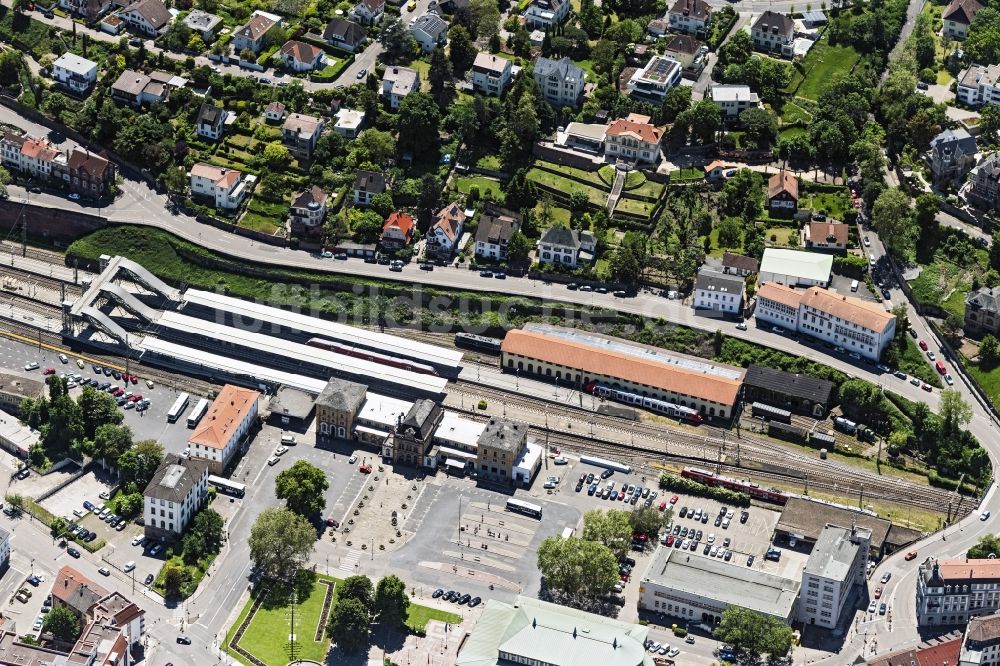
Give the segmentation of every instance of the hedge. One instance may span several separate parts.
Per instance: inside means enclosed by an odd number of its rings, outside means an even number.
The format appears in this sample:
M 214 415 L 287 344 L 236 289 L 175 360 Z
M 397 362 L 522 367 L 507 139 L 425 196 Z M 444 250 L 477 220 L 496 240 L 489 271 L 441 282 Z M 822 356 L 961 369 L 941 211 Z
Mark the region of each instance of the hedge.
M 732 491 L 727 489 L 708 486 L 682 477 L 665 473 L 660 476 L 659 485 L 661 489 L 681 492 L 687 494 L 705 497 L 729 504 L 746 507 L 750 505 L 750 498 L 749 494 Z

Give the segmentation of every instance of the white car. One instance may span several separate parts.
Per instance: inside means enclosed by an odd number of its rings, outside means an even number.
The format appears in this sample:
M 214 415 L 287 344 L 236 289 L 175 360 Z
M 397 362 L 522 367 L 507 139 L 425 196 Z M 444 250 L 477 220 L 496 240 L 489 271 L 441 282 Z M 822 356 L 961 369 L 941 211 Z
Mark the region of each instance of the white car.
M 981 521 L 985 521 L 989 519 L 991 514 L 992 513 L 988 510 L 981 512 L 980 519 Z
M 953 376 L 949 373 L 944 375 L 944 379 L 946 383 L 950 386 L 954 385 L 954 381 Z
M 865 246 L 868 247 L 872 244 L 871 243 L 870 238 L 866 235 L 863 240 Z
M 741 321 L 742 322 L 737 323 L 735 327 L 737 330 L 746 331 L 747 329 L 747 325 L 746 323 Z
M 352 465 L 356 463 L 358 459 L 358 455 L 351 455 L 351 456 L 348 461 Z
M 41 630 L 44 621 L 42 615 L 39 615 L 36 619 L 32 628 L 36 631 Z
M 269 466 L 273 466 L 277 464 L 279 462 L 279 458 L 277 456 L 273 456 L 268 459 L 267 463 Z
M 868 612 L 871 613 L 875 613 L 877 609 L 877 603 L 879 602 L 872 600 L 874 601 L 871 601 L 868 607 Z
M 276 456 L 280 456 L 287 452 L 287 448 L 283 446 L 279 446 L 275 449 L 274 454 Z
M 674 658 L 678 655 L 679 655 L 680 651 L 677 647 L 671 649 L 668 653 L 668 657 Z
M 140 535 L 138 535 L 132 539 L 131 544 L 133 546 L 139 546 L 142 544 L 144 540 L 144 536 Z
M 39 364 L 36 362 L 30 362 L 24 366 L 24 371 L 29 371 L 34 370 L 39 368 Z
M 59 354 L 58 358 L 61 362 L 65 364 L 68 363 L 68 357 L 64 354 Z
M 558 456 L 554 458 L 553 463 L 556 465 L 564 465 L 568 464 L 568 459 L 562 456 Z
M 132 571 L 136 568 L 136 565 L 134 561 L 129 561 L 124 565 L 123 570 L 126 574 Z

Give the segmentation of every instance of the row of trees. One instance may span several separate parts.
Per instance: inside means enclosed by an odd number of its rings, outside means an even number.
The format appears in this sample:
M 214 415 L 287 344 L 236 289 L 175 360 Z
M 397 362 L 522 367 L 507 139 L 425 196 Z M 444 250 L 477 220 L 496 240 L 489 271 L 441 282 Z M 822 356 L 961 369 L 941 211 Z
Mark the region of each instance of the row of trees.
M 389 629 L 395 629 L 402 625 L 406 619 L 410 601 L 406 593 L 405 583 L 393 574 L 381 579 L 375 587 L 367 576 L 351 576 L 344 580 L 338 590 L 337 601 L 328 619 L 327 632 L 339 647 L 347 653 L 356 653 L 368 646 L 371 623 L 376 622 Z

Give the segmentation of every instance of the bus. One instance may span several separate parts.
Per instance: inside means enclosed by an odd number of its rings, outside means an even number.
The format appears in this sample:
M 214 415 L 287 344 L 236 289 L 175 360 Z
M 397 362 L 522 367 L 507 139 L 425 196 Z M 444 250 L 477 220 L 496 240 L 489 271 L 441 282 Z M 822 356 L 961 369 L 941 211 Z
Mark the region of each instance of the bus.
M 168 422 L 173 423 L 177 421 L 188 404 L 190 397 L 188 393 L 182 391 L 178 396 L 173 405 L 167 414 L 167 418 Z
M 245 496 L 245 485 L 241 483 L 236 482 L 214 475 L 209 475 L 207 479 L 208 483 L 216 488 L 220 492 L 234 497 L 241 498 Z
M 198 402 L 187 418 L 187 428 L 194 428 L 204 416 L 210 404 L 208 400 L 202 397 Z
M 506 504 L 506 510 L 511 512 L 518 513 L 531 517 L 539 519 L 542 517 L 542 507 L 538 505 L 532 504 L 518 499 L 510 498 Z

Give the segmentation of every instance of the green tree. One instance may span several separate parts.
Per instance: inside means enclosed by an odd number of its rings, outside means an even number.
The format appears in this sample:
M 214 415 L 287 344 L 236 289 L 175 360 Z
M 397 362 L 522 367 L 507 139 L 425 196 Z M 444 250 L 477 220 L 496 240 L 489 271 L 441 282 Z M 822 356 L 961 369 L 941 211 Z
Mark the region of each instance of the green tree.
M 298 571 L 307 561 L 314 548 L 316 539 L 316 530 L 305 518 L 283 507 L 277 507 L 264 510 L 259 514 L 252 527 L 248 543 L 250 554 L 255 570 L 267 577 L 283 580 L 291 580 Z
M 532 247 L 531 241 L 519 230 L 513 232 L 509 241 L 507 249 L 508 257 L 508 263 L 515 266 L 526 264 Z
M 721 220 L 717 226 L 718 234 L 718 246 L 721 248 L 739 248 L 742 235 L 742 226 L 737 218 L 731 217 L 726 217 Z
M 387 191 L 373 196 L 370 203 L 370 209 L 383 218 L 387 218 L 394 209 L 394 204 L 391 192 Z
M 204 557 L 220 552 L 224 527 L 224 521 L 220 514 L 211 508 L 204 508 L 196 514 L 184 537 L 183 544 L 183 552 L 185 561 L 189 564 L 194 564 Z
M 581 598 L 597 598 L 607 594 L 618 579 L 618 562 L 613 553 L 604 545 L 596 541 L 571 537 L 565 540 L 560 536 L 553 536 L 546 539 L 540 544 L 537 554 L 537 567 L 543 578 L 546 586 L 551 589 L 559 590 L 572 597 Z
M 411 149 L 415 155 L 427 154 L 437 142 L 441 116 L 437 105 L 432 97 L 425 93 L 417 92 L 406 96 L 401 104 L 397 118 L 397 128 L 399 132 L 399 138 L 398 142 L 401 149 Z
M 772 110 L 760 107 L 749 107 L 739 114 L 740 121 L 744 124 L 744 140 L 751 146 L 758 149 L 768 148 L 776 138 L 778 133 L 777 119 Z
M 900 189 L 892 188 L 882 192 L 875 201 L 871 215 L 874 228 L 889 250 L 896 256 L 905 257 L 912 250 L 916 234 L 916 226 L 910 206 L 910 197 Z
M 61 536 L 65 530 L 68 524 L 64 518 L 57 516 L 49 523 L 50 534 L 55 538 Z
M 722 212 L 727 215 L 732 215 L 741 217 L 745 223 L 753 223 L 763 210 L 765 198 L 764 184 L 762 176 L 758 173 L 749 169 L 740 169 L 733 177 L 727 180 L 722 191 Z
M 481 45 L 490 42 L 493 36 L 499 33 L 500 13 L 498 3 L 494 0 L 472 0 L 470 4 L 475 25 L 477 40 Z
M 356 139 L 351 144 L 356 156 L 355 163 L 369 161 L 378 166 L 383 166 L 391 161 L 396 155 L 396 141 L 391 133 L 374 128 L 366 130 Z
M 963 398 L 959 391 L 950 388 L 942 391 L 940 396 L 938 412 L 943 423 L 946 433 L 956 434 L 970 422 L 972 417 L 972 408 Z
M 169 194 L 176 195 L 183 194 L 188 187 L 189 181 L 182 169 L 178 168 L 169 168 L 164 171 L 160 178 L 160 182 L 167 190 Z
M 986 534 L 979 538 L 978 542 L 968 550 L 967 555 L 968 559 L 983 559 L 1000 557 L 1000 537 L 994 534 Z
M 163 571 L 163 583 L 166 598 L 179 596 L 184 582 L 184 571 L 179 565 L 167 563 Z
M 390 64 L 395 64 L 402 61 L 408 61 L 416 49 L 416 43 L 404 22 L 398 17 L 391 17 L 380 36 L 380 42 L 385 50 L 384 55 L 385 61 Z
M 441 109 L 446 109 L 455 97 L 454 75 L 452 65 L 442 48 L 438 47 L 432 51 L 428 78 L 431 88 L 431 94 Z
M 115 425 L 111 423 L 106 423 L 97 427 L 91 447 L 91 454 L 102 461 L 108 460 L 115 461 L 120 459 L 122 455 L 132 447 L 132 432 L 129 426 L 123 425 Z
M 348 654 L 357 653 L 368 645 L 370 628 L 370 622 L 369 613 L 360 602 L 355 599 L 339 600 L 331 613 L 327 628 L 327 632 L 338 647 Z
M 472 66 L 478 51 L 466 27 L 456 22 L 448 31 L 449 43 L 449 57 L 454 75 L 459 78 L 463 78 L 465 74 Z
M 992 335 L 986 335 L 981 342 L 979 348 L 979 364 L 985 369 L 991 369 L 997 366 L 1000 361 L 1000 342 Z
M 915 209 L 914 220 L 916 224 L 921 242 L 926 242 L 939 227 L 936 217 L 941 205 L 942 201 L 940 197 L 933 193 L 924 193 L 917 197 L 915 204 Z
M 291 162 L 291 155 L 289 149 L 279 141 L 273 141 L 265 145 L 261 155 L 261 163 L 269 170 L 273 172 L 279 172 L 285 170 Z
M 74 612 L 69 607 L 62 606 L 54 607 L 45 617 L 43 624 L 43 632 L 50 633 L 58 640 L 66 642 L 73 642 L 79 637 L 81 629 L 79 620 Z
M 287 508 L 304 517 L 312 517 L 320 514 L 326 506 L 325 493 L 329 486 L 325 473 L 317 467 L 304 460 L 299 459 L 291 467 L 278 474 L 275 483 L 275 490 L 277 498 L 286 500 Z
M 605 546 L 618 558 L 625 556 L 628 551 L 633 532 L 629 519 L 629 512 L 616 510 L 606 510 L 595 509 L 586 512 L 584 516 L 584 526 L 581 538 L 587 541 L 594 541 Z
M 1000 105 L 990 103 L 984 105 L 980 110 L 980 126 L 984 136 L 995 140 L 997 132 L 1000 131 Z
M 578 213 L 585 211 L 589 203 L 589 198 L 586 192 L 582 190 L 574 189 L 569 196 L 569 205 L 571 212 Z
M 18 83 L 23 65 L 23 58 L 21 52 L 11 49 L 0 52 L 0 85 L 7 86 L 11 86 Z
M 660 511 L 656 506 L 652 506 L 647 507 L 643 506 L 633 509 L 629 514 L 629 523 L 634 534 L 646 534 L 652 539 L 656 538 L 660 530 L 669 523 L 671 511 Z
M 678 115 L 691 107 L 692 99 L 692 90 L 690 86 L 679 85 L 670 89 L 665 96 L 660 109 L 660 122 L 665 123 L 670 123 L 674 122 Z
M 143 508 L 144 498 L 142 492 L 137 492 L 121 495 L 117 499 L 117 513 L 125 518 L 133 518 L 139 515 Z
M 395 627 L 402 625 L 407 615 L 407 611 L 410 601 L 406 593 L 405 583 L 395 575 L 388 575 L 380 580 L 376 587 L 373 602 L 374 610 L 382 626 Z
M 683 117 L 685 124 L 689 125 L 693 139 L 704 144 L 712 143 L 715 139 L 715 134 L 722 128 L 721 113 L 719 107 L 710 100 L 703 100 L 692 105 L 690 109 L 678 115 L 679 120 Z
M 338 598 L 341 602 L 347 599 L 354 599 L 361 603 L 364 608 L 370 613 L 373 609 L 373 602 L 374 588 L 370 579 L 367 576 L 359 575 L 345 578 L 339 589 L 339 594 Z
M 384 224 L 384 220 L 379 214 L 374 211 L 361 211 L 357 209 L 352 209 L 348 215 L 350 228 L 354 235 L 356 240 L 361 243 L 373 243 L 377 241 L 381 234 Z
M 728 643 L 750 663 L 758 663 L 762 655 L 769 655 L 776 658 L 785 656 L 791 648 L 793 636 L 792 630 L 789 626 L 772 616 L 765 615 L 743 607 L 732 605 L 723 612 L 721 621 L 714 631 L 714 635 L 718 640 Z
M 123 453 L 117 460 L 116 465 L 124 483 L 134 482 L 138 487 L 143 488 L 148 484 L 156 470 L 162 462 L 164 455 L 162 446 L 154 440 L 141 440 L 128 450 Z

